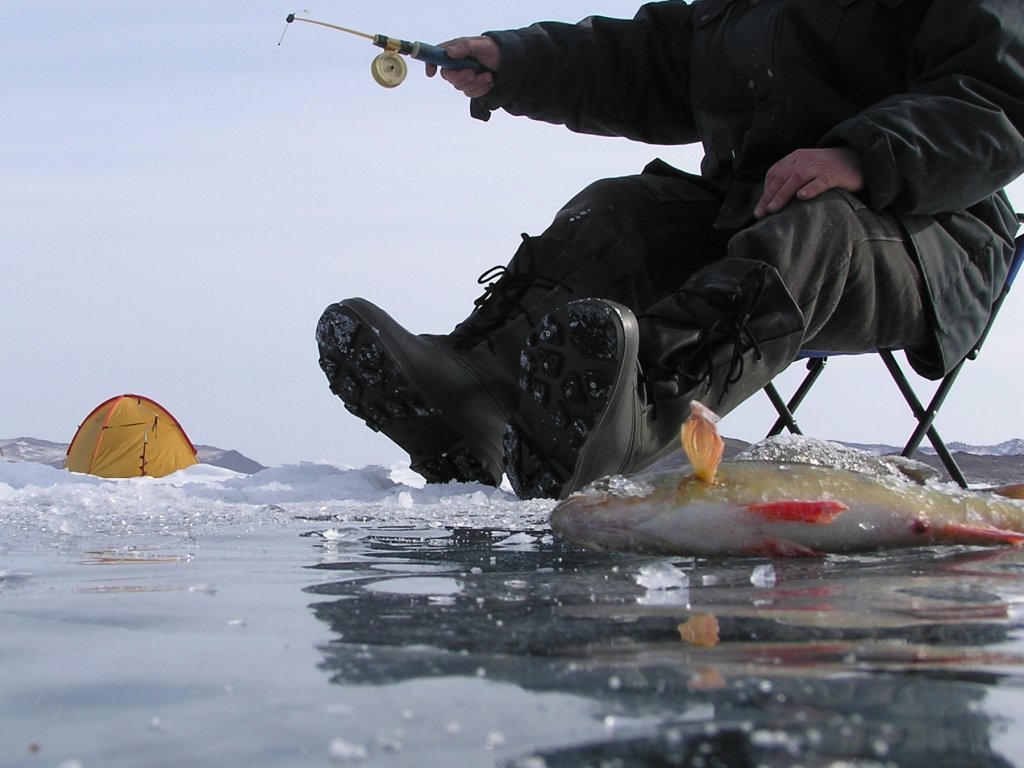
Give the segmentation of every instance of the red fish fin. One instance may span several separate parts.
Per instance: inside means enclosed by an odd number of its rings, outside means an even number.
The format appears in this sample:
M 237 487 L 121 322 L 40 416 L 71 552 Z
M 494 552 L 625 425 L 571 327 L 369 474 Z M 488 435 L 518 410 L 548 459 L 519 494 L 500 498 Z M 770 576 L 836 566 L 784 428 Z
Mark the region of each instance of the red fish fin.
M 746 510 L 772 520 L 800 522 L 819 524 L 829 524 L 840 514 L 850 508 L 844 504 L 833 500 L 784 500 L 778 501 L 745 505 Z
M 937 527 L 935 531 L 941 539 L 955 543 L 967 544 L 988 545 L 1010 544 L 1018 547 L 1024 545 L 1024 533 L 980 525 L 970 525 L 950 523 Z
M 708 408 L 694 400 L 691 404 L 691 413 L 681 430 L 681 440 L 683 448 L 698 480 L 706 484 L 713 484 L 716 473 L 724 452 L 724 442 L 719 435 L 716 424 L 718 416 Z
M 754 545 L 745 548 L 745 552 L 750 555 L 772 558 L 791 557 L 812 557 L 819 558 L 824 557 L 824 553 L 787 539 L 773 538 L 765 538 L 760 540 Z

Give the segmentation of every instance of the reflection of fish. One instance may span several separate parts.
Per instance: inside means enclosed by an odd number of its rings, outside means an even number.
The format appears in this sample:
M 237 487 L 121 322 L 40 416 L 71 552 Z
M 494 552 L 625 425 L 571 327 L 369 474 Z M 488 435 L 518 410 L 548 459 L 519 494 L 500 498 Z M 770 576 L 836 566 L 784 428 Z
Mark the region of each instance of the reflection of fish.
M 711 647 L 718 644 L 720 635 L 720 629 L 718 621 L 712 614 L 705 613 L 696 615 L 681 623 L 677 627 L 682 641 L 697 647 Z
M 620 477 L 604 478 L 560 503 L 553 509 L 551 521 L 554 531 L 571 542 L 597 549 L 629 550 L 665 554 L 803 556 L 826 553 L 943 544 L 991 545 L 1024 543 L 1024 504 L 989 493 L 941 490 L 901 480 L 823 466 L 755 461 L 720 462 L 722 443 L 715 426 L 716 416 L 696 403 L 683 430 L 683 444 L 694 470 L 693 475 L 675 471 L 629 479 Z

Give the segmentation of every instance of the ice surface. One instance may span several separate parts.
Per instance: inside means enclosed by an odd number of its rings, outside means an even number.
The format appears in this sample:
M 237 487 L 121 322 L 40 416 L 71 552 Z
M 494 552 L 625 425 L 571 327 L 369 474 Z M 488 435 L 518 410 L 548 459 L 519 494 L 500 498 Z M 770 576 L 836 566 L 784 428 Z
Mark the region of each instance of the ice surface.
M 516 500 L 507 489 L 471 485 L 427 486 L 405 466 L 349 468 L 314 463 L 270 468 L 250 476 L 200 465 L 160 479 L 102 480 L 23 462 L 0 461 L 0 656 L 4 661 L 0 726 L 3 764 L 129 768 L 139 765 L 349 765 L 396 768 L 436 765 L 540 768 L 561 766 L 673 764 L 682 755 L 707 765 L 876 764 L 1007 765 L 1024 761 L 1021 715 L 1022 618 L 1015 609 L 1024 599 L 1024 552 L 1014 549 L 905 552 L 796 561 L 667 559 L 577 550 L 554 538 L 546 521 L 553 502 Z M 679 623 L 698 613 L 714 615 L 722 630 L 718 646 L 698 649 L 680 642 Z

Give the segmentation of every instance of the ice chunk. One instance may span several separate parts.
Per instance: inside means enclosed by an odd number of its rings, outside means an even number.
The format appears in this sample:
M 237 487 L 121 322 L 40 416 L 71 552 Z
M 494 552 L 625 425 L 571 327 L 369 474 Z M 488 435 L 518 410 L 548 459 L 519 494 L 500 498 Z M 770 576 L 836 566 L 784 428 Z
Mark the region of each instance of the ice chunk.
M 636 578 L 637 583 L 646 589 L 652 590 L 686 589 L 689 585 L 689 576 L 670 561 L 660 561 L 655 563 L 648 564 L 641 567 Z
M 773 565 L 769 564 L 758 565 L 754 568 L 750 578 L 751 583 L 756 587 L 771 587 L 775 585 L 776 581 L 776 574 Z
M 528 551 L 536 548 L 536 536 L 525 532 L 514 533 L 495 543 L 495 547 L 499 547 L 505 549 L 510 549 Z
M 603 493 L 618 498 L 642 497 L 650 494 L 653 490 L 654 486 L 642 477 L 628 477 L 620 475 L 612 475 L 597 480 L 582 489 L 581 493 Z

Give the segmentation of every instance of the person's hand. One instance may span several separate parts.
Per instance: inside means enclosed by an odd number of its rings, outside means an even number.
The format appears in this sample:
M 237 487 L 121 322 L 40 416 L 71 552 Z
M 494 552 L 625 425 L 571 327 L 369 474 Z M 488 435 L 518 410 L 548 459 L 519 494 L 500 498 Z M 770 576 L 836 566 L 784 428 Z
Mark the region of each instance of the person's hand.
M 795 198 L 802 200 L 810 200 L 828 190 L 837 188 L 850 192 L 857 192 L 863 189 L 864 181 L 859 153 L 849 147 L 806 149 L 796 150 L 773 165 L 766 174 L 764 191 L 754 210 L 755 217 L 759 219 L 779 211 Z
M 500 48 L 491 38 L 484 36 L 458 38 L 441 44 L 451 58 L 461 58 L 472 57 L 479 61 L 487 71 L 478 74 L 468 70 L 441 69 L 441 77 L 470 98 L 478 98 L 484 96 L 494 87 L 494 75 L 500 68 Z M 427 76 L 432 77 L 438 72 L 437 65 L 427 64 L 426 69 Z

